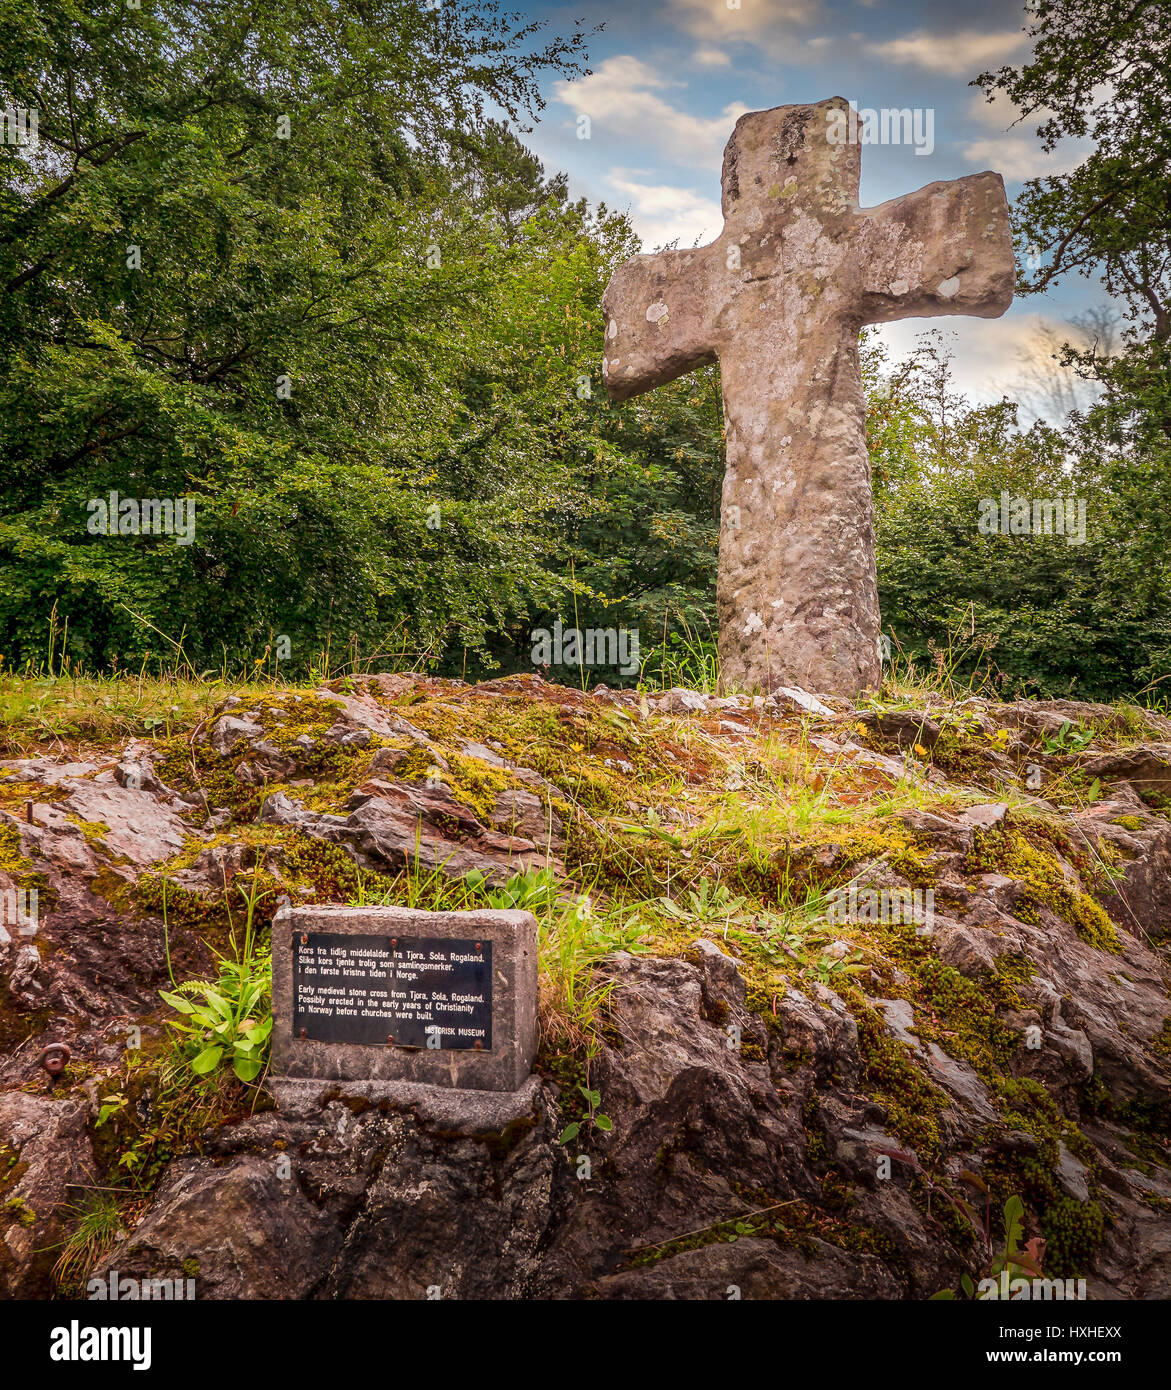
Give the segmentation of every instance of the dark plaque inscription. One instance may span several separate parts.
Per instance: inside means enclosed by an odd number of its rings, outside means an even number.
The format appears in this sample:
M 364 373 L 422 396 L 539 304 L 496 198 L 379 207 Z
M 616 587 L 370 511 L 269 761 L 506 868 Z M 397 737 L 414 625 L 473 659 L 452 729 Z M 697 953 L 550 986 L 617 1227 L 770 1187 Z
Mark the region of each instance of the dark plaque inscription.
M 387 1044 L 405 1047 L 451 1050 L 492 1048 L 492 942 L 315 932 L 293 937 L 293 1037 L 348 1044 Z

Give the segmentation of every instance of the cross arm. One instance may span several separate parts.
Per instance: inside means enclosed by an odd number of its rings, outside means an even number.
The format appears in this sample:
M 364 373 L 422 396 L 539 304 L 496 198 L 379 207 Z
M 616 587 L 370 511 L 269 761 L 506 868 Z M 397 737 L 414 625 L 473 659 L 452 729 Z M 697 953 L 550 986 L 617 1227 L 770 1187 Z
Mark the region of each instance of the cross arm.
M 709 284 L 713 269 L 714 246 L 688 251 L 668 251 L 634 256 L 615 270 L 602 300 L 606 324 L 602 379 L 611 398 L 620 401 L 639 395 L 716 359 L 709 322 Z
M 864 268 L 861 323 L 873 323 L 918 316 L 948 315 L 1001 316 L 1012 302 L 1015 274 L 1009 215 L 1002 177 L 990 171 L 951 181 L 938 182 L 873 208 L 859 210 L 857 253 Z

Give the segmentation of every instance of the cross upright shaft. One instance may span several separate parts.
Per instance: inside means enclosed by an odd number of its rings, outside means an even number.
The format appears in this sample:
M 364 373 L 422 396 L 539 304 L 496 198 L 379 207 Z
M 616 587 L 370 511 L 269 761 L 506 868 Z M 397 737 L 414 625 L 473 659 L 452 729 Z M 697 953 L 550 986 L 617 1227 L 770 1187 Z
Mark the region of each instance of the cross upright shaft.
M 725 150 L 722 179 L 723 232 L 709 247 L 632 257 L 615 271 L 603 299 L 607 335 L 602 377 L 611 396 L 621 401 L 719 359 L 723 387 L 726 452 L 717 594 L 723 680 L 737 688 L 770 690 L 785 685 L 852 696 L 877 686 L 879 623 L 871 482 L 857 336 L 862 325 L 907 317 L 958 314 L 994 317 L 1004 313 L 1013 298 L 1014 264 L 1003 180 L 991 171 L 935 184 L 873 208 L 859 208 L 860 153 L 855 114 L 842 98 L 782 107 L 741 116 Z

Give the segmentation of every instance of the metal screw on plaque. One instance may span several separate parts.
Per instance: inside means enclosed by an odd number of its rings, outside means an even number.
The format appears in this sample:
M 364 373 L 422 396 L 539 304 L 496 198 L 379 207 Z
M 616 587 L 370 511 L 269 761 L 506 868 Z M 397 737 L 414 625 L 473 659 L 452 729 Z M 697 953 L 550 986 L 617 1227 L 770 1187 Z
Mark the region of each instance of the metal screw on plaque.
M 392 937 L 390 940 L 390 944 L 391 948 L 395 948 L 397 945 L 397 938 Z
M 54 1079 L 61 1075 L 71 1057 L 71 1050 L 68 1045 L 61 1043 L 50 1043 L 43 1048 L 38 1059 L 39 1063 L 48 1074 Z
M 301 1027 L 299 1036 L 302 1038 L 307 1038 L 307 1028 Z
M 301 939 L 301 944 L 306 945 L 308 944 L 308 938 L 307 934 L 302 934 Z
M 482 950 L 482 943 L 478 941 L 475 944 L 476 951 Z
M 477 1039 L 474 1043 L 474 1050 L 482 1050 L 482 1041 Z
M 387 1034 L 387 1045 L 394 1045 L 395 1040 L 393 1034 Z

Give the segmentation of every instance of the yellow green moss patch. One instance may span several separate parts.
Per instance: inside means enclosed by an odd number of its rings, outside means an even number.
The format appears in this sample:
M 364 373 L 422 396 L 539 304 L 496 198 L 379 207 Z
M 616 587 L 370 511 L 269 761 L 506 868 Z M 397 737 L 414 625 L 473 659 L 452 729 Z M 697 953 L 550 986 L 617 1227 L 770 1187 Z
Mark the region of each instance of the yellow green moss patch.
M 33 862 L 22 853 L 20 830 L 13 824 L 4 820 L 0 825 L 0 871 L 8 875 L 19 890 L 36 891 L 38 898 L 38 909 L 42 913 L 52 909 L 57 902 L 57 894 L 50 888 L 47 876 L 35 869 Z
M 7 1218 L 26 1228 L 34 1226 L 36 1219 L 36 1214 L 22 1199 L 13 1197 L 3 1203 L 2 1211 Z
M 1005 825 L 977 833 L 974 846 L 965 866 L 970 873 L 999 872 L 1024 884 L 1025 891 L 1014 909 L 1020 920 L 1039 926 L 1038 908 L 1045 906 L 1072 927 L 1083 941 L 1098 949 L 1116 954 L 1121 953 L 1122 945 L 1115 928 L 1105 911 L 1094 898 L 1069 886 L 1065 873 L 1053 849 L 1042 837 L 1046 833 L 1044 827 L 1028 821 L 1023 826 Z
M 887 1109 L 887 1127 L 914 1150 L 925 1167 L 931 1167 L 941 1157 L 941 1135 L 939 1116 L 949 1103 L 944 1092 L 928 1080 L 912 1059 L 911 1048 L 890 1035 L 884 1017 L 857 991 L 842 992 L 858 1025 L 859 1052 L 863 1061 L 865 1092 Z
M 86 841 L 90 846 L 102 853 L 109 853 L 104 840 L 104 836 L 109 833 L 110 828 L 106 823 L 98 821 L 85 821 L 74 815 L 68 814 L 67 819 L 70 823 L 78 827 Z

